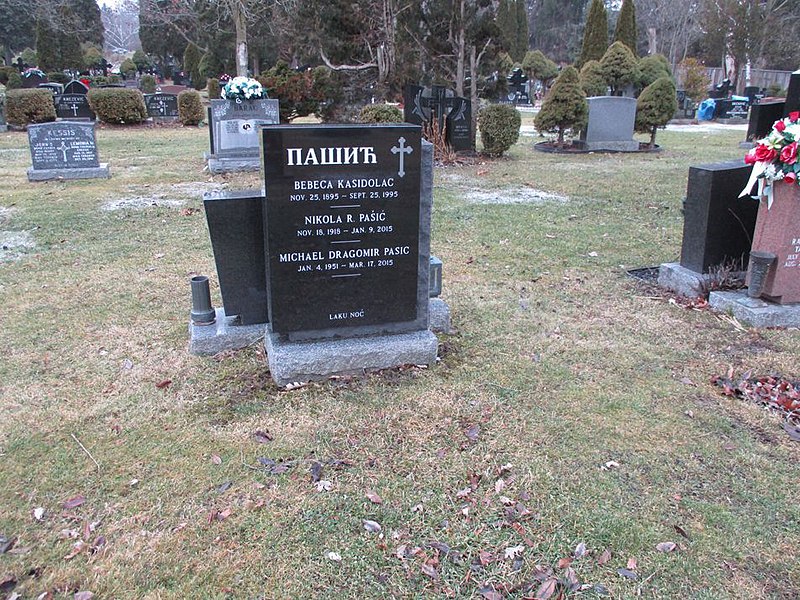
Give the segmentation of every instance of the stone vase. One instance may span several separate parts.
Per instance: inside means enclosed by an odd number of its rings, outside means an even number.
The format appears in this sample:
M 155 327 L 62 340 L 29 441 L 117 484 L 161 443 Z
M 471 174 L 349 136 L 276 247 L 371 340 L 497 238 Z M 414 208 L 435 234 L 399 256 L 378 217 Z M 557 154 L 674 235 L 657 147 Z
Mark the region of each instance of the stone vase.
M 773 186 L 773 203 L 768 209 L 766 197 L 761 199 L 756 222 L 752 246 L 752 251 L 771 253 L 777 256 L 763 283 L 761 297 L 782 304 L 790 304 L 800 302 L 800 186 L 777 181 Z M 751 274 L 749 270 L 747 280 L 750 284 Z

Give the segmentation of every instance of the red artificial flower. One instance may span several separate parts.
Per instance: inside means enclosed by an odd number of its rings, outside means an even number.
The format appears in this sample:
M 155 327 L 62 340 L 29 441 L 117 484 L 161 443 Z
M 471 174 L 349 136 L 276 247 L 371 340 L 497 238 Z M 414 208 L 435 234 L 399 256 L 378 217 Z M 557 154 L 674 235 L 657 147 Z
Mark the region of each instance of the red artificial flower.
M 755 156 L 755 152 L 756 151 L 752 150 L 746 154 L 744 158 L 744 162 L 748 165 L 752 165 L 756 163 L 757 162 L 757 158 Z
M 773 127 L 776 131 L 781 132 L 782 132 L 786 129 L 786 125 L 783 120 L 779 120 L 775 122 Z
M 800 111 L 792 111 L 794 112 L 790 112 L 789 117 L 790 121 L 794 123 L 800 119 Z
M 780 154 L 780 160 L 784 163 L 789 165 L 794 164 L 797 160 L 798 145 L 797 142 L 793 142 L 783 148 Z
M 797 182 L 797 177 L 795 173 L 793 172 L 789 172 L 784 175 L 783 181 L 784 180 L 787 184 L 792 184 Z
M 776 158 L 778 154 L 776 150 L 765 145 L 760 144 L 756 146 L 754 153 L 756 161 L 761 162 L 771 162 Z

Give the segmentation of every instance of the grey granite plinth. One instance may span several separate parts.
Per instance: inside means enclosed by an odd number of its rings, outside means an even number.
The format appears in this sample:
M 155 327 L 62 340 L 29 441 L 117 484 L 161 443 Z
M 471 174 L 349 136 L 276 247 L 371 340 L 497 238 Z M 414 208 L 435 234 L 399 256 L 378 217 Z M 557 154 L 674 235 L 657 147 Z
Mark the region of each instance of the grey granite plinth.
M 81 179 L 92 179 L 96 178 L 105 179 L 110 178 L 110 170 L 107 163 L 100 163 L 99 167 L 92 167 L 61 169 L 39 169 L 29 168 L 27 172 L 28 181 L 68 180 Z
M 451 330 L 450 317 L 450 310 L 448 304 L 440 298 L 431 298 L 429 302 L 429 327 L 431 331 L 439 333 L 449 334 Z
M 759 298 L 748 298 L 746 291 L 720 291 L 709 294 L 709 305 L 716 310 L 732 314 L 736 319 L 753 327 L 759 328 L 768 327 L 800 327 L 800 303 L 784 305 L 767 302 Z
M 589 151 L 605 151 L 628 152 L 634 152 L 639 150 L 640 146 L 638 141 L 632 140 L 630 141 L 611 141 L 585 142 L 585 149 Z
M 197 355 L 214 355 L 223 351 L 240 349 L 251 345 L 264 337 L 266 324 L 244 325 L 234 325 L 235 317 L 226 316 L 223 308 L 217 308 L 216 313 L 216 322 L 209 325 L 196 325 L 190 322 L 189 327 L 189 353 Z
M 678 263 L 665 263 L 660 265 L 659 270 L 658 283 L 659 287 L 689 298 L 705 297 L 709 290 L 720 282 L 720 277 L 714 273 L 699 273 L 683 266 Z M 734 272 L 729 275 L 744 281 L 745 274 L 741 272 Z
M 245 156 L 233 157 L 222 157 L 205 153 L 209 170 L 213 174 L 217 174 L 231 172 L 241 172 L 260 171 L 261 167 L 261 160 L 260 156 L 249 157 Z
M 268 333 L 265 337 L 265 345 L 272 377 L 277 384 L 283 386 L 291 383 L 323 380 L 334 375 L 350 375 L 408 364 L 431 364 L 435 362 L 438 346 L 437 338 L 430 330 L 416 332 L 344 339 L 331 339 L 320 341 L 282 342 L 277 335 Z

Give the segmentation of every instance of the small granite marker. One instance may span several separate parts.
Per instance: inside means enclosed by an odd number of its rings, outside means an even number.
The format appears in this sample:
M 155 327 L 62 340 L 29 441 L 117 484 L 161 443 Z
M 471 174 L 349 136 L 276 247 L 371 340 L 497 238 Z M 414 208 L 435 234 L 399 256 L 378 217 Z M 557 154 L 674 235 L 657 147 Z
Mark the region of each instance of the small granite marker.
M 97 150 L 94 123 L 63 121 L 28 125 L 28 134 L 32 165 L 27 174 L 29 181 L 41 181 L 59 179 L 110 178 L 110 172 L 107 163 L 100 163 Z
M 635 98 L 612 96 L 598 96 L 586 98 L 589 106 L 588 123 L 586 129 L 581 132 L 581 139 L 585 149 L 591 151 L 611 151 L 630 152 L 639 150 L 639 142 L 633 139 L 637 102 Z
M 209 170 L 214 173 L 245 171 L 258 171 L 261 167 L 260 144 L 258 130 L 259 126 L 279 123 L 279 102 L 273 99 L 261 99 L 240 101 L 215 99 L 210 101 L 208 112 L 210 144 L 210 152 L 205 155 Z

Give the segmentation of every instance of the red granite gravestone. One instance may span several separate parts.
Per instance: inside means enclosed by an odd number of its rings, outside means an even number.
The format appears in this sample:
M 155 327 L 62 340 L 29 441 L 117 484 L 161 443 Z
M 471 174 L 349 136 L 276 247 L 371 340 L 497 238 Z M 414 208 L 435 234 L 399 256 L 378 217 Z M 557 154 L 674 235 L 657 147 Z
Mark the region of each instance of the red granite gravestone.
M 753 239 L 752 250 L 774 253 L 778 259 L 770 269 L 764 285 L 762 296 L 780 304 L 788 304 L 800 302 L 800 185 L 777 182 L 774 185 L 774 195 L 772 205 L 768 208 L 766 200 L 761 200 Z

